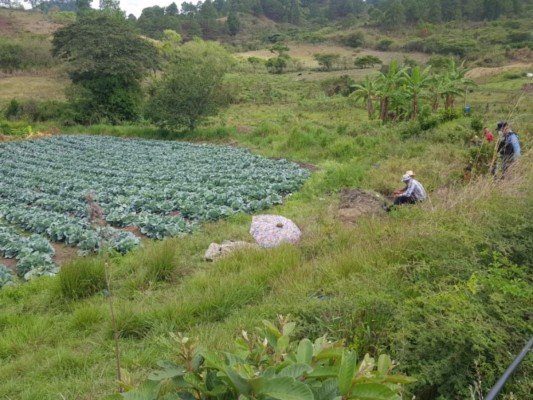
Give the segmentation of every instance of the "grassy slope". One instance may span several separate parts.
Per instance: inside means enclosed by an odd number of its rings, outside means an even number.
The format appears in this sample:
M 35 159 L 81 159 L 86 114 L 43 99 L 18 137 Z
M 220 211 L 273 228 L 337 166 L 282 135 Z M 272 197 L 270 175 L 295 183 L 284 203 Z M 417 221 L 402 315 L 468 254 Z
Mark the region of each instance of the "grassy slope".
M 304 233 L 301 245 L 268 251 L 239 253 L 214 265 L 200 260 L 209 242 L 230 239 L 250 240 L 248 233 L 250 217 L 244 215 L 209 225 L 190 237 L 151 244 L 129 256 L 112 260 L 114 299 L 120 328 L 124 337 L 120 340 L 123 366 L 135 379 L 144 377 L 158 359 L 171 357 L 173 350 L 167 338 L 168 331 L 183 331 L 200 339 L 202 343 L 220 348 L 230 347 L 232 336 L 242 328 L 251 329 L 264 318 L 273 319 L 277 313 L 291 313 L 303 322 L 303 330 L 313 335 L 328 332 L 355 340 L 358 351 L 379 351 L 387 347 L 394 336 L 390 326 L 390 311 L 382 308 L 416 299 L 423 287 L 412 284 L 413 268 L 420 275 L 430 264 L 438 277 L 448 268 L 455 285 L 464 285 L 470 275 L 454 267 L 454 263 L 477 263 L 480 256 L 476 249 L 490 244 L 486 236 L 499 224 L 498 206 L 510 201 L 486 181 L 464 192 L 458 179 L 464 164 L 462 141 L 454 143 L 438 132 L 416 139 L 402 140 L 397 130 L 382 129 L 364 121 L 364 111 L 357 112 L 341 98 L 319 98 L 302 103 L 288 102 L 280 106 L 234 106 L 212 124 L 217 125 L 222 119 L 235 126 L 260 127 L 250 132 L 234 133 L 231 139 L 268 156 L 281 156 L 317 164 L 320 168 L 309 181 L 303 191 L 269 212 L 282 214 L 296 221 Z M 0 353 L 1 397 L 16 399 L 96 398 L 114 390 L 114 359 L 112 335 L 106 298 L 96 295 L 86 300 L 73 301 L 62 298 L 57 279 L 44 279 L 0 292 Z M 336 216 L 337 190 L 348 185 L 386 191 L 398 186 L 398 177 L 406 168 L 413 168 L 432 193 L 432 202 L 418 209 L 406 209 L 396 214 L 365 217 L 356 226 L 342 226 Z M 525 182 L 515 184 L 509 195 L 516 207 L 511 214 L 522 221 L 533 208 L 530 197 L 521 198 L 521 188 L 530 184 L 523 170 Z M 154 282 L 149 271 L 159 257 L 168 257 L 169 251 L 176 273 L 171 283 Z M 522 99 L 518 112 L 509 103 L 486 120 L 492 125 L 504 113 L 512 113 L 511 121 L 532 106 L 529 96 Z M 461 119 L 438 128 L 442 132 L 468 132 L 469 119 Z M 531 123 L 516 122 L 525 148 L 531 143 Z M 309 298 L 319 288 L 333 294 L 333 300 L 325 303 Z M 366 307 L 373 310 L 372 321 L 360 313 Z M 531 162 L 524 157 L 523 168 L 531 169 Z M 493 96 L 509 96 L 513 93 L 497 94 Z
M 365 110 L 349 105 L 344 98 L 321 97 L 317 80 L 294 74 L 279 77 L 262 74 L 255 76 L 243 74 L 250 96 L 259 90 L 271 93 L 271 105 L 248 98 L 210 121 L 212 127 L 223 125 L 236 128 L 226 140 L 250 148 L 257 153 L 313 163 L 320 167 L 301 192 L 289 198 L 285 205 L 266 211 L 290 217 L 303 229 L 303 240 L 297 247 L 286 246 L 266 252 L 241 252 L 215 264 L 203 263 L 202 256 L 209 243 L 230 239 L 251 240 L 248 233 L 251 216 L 243 215 L 209 225 L 187 238 L 147 244 L 145 248 L 127 256 L 110 260 L 113 292 L 121 338 L 122 365 L 135 381 L 145 377 L 159 359 L 171 358 L 175 351 L 167 333 L 177 330 L 198 338 L 203 344 L 220 348 L 231 347 L 232 337 L 242 329 L 253 329 L 263 318 L 272 319 L 279 313 L 290 313 L 300 321 L 301 333 L 316 336 L 324 333 L 347 338 L 360 353 L 390 351 L 400 361 L 415 353 L 404 337 L 414 329 L 432 331 L 432 324 L 441 324 L 443 335 L 460 335 L 462 328 L 477 334 L 479 315 L 462 311 L 480 300 L 471 287 L 471 277 L 487 268 L 483 251 L 498 251 L 521 262 L 510 238 L 527 237 L 533 207 L 530 189 L 533 163 L 525 155 L 517 179 L 496 183 L 484 180 L 464 187 L 460 179 L 466 156 L 462 138 L 472 135 L 468 117 L 451 122 L 411 140 L 401 136 L 405 126 L 383 127 L 367 122 Z M 43 279 L 0 292 L 0 398 L 21 399 L 94 399 L 116 390 L 112 333 L 107 299 L 99 294 L 76 302 L 62 297 L 58 279 Z M 431 202 L 421 207 L 405 209 L 391 215 L 367 216 L 354 226 L 342 226 L 335 212 L 340 188 L 350 186 L 387 192 L 399 186 L 398 177 L 405 169 L 414 169 L 431 193 Z M 531 94 L 520 96 L 521 80 L 499 77 L 469 95 L 468 101 L 490 127 L 501 118 L 509 119 L 519 131 L 524 149 L 531 148 L 533 127 L 529 114 L 533 103 Z M 516 326 L 516 332 L 485 317 L 484 339 L 501 339 L 488 344 L 488 348 L 506 348 L 508 357 L 495 359 L 484 380 L 493 382 L 497 371 L 501 372 L 521 345 L 519 332 L 527 331 L 527 325 Z M 152 278 L 154 265 L 170 263 L 175 272 L 170 282 L 157 282 Z M 477 352 L 470 353 L 471 347 L 455 343 L 454 355 L 466 353 L 468 362 L 483 353 L 483 341 L 476 337 Z M 321 289 L 333 296 L 328 302 L 312 298 L 312 294 Z M 427 346 L 427 355 L 419 360 L 423 367 L 442 339 L 435 336 L 436 347 Z M 531 385 L 531 378 L 517 372 L 518 384 Z M 415 311 L 425 309 L 431 321 L 424 321 Z M 449 371 L 449 376 L 472 371 Z

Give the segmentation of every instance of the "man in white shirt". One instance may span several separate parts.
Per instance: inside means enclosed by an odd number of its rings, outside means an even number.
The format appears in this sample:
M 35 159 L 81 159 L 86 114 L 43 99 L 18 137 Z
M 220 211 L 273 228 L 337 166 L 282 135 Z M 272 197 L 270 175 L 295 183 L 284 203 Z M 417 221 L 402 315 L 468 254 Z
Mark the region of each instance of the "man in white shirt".
M 418 202 L 425 201 L 427 198 L 427 194 L 422 184 L 413 178 L 412 175 L 406 174 L 402 176 L 402 182 L 406 183 L 406 187 L 404 190 L 396 191 L 394 195 L 394 205 L 386 208 L 386 211 L 390 211 L 395 205 L 408 204 L 414 204 Z

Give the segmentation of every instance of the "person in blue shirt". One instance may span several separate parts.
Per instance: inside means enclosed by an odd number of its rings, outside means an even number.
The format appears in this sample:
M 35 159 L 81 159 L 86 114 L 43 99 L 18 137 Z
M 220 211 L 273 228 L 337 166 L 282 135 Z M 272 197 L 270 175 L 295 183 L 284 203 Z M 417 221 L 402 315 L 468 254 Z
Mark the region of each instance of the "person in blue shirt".
M 521 152 L 518 135 L 511 129 L 510 125 L 506 122 L 498 122 L 498 127 L 502 134 L 502 137 L 499 143 L 498 147 L 498 151 L 500 155 L 502 162 L 502 175 L 504 175 L 507 170 L 512 164 L 512 163 L 520 158 Z

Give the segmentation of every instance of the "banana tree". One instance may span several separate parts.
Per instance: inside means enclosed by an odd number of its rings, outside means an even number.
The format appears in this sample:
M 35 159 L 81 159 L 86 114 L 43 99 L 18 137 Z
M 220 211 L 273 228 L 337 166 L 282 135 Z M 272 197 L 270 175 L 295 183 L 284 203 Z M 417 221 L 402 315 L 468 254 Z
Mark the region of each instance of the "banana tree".
M 374 110 L 374 102 L 376 98 L 376 95 L 378 88 L 377 82 L 375 77 L 371 77 L 367 75 L 362 83 L 351 86 L 355 90 L 350 94 L 350 98 L 354 100 L 355 102 L 362 101 L 366 102 L 367 111 L 369 120 L 373 118 Z
M 415 66 L 409 71 L 402 71 L 403 82 L 406 90 L 409 91 L 412 97 L 412 102 L 411 119 L 416 119 L 418 111 L 419 105 L 419 99 L 423 90 L 427 88 L 431 83 L 432 79 L 429 73 L 430 67 L 428 67 L 423 70 L 421 70 L 419 66 Z
M 471 85 L 475 85 L 474 81 L 470 79 L 465 76 L 468 69 L 464 68 L 464 62 L 459 66 L 456 65 L 455 60 L 451 59 L 448 66 L 448 69 L 445 76 L 447 77 L 448 84 L 442 94 L 445 100 L 444 106 L 446 111 L 454 107 L 455 103 L 455 98 L 463 93 L 463 91 L 467 89 L 467 87 Z
M 398 92 L 400 89 L 402 76 L 405 69 L 399 69 L 397 61 L 393 61 L 389 64 L 387 74 L 381 73 L 380 74 L 377 79 L 378 87 L 377 94 L 380 100 L 380 119 L 384 122 L 389 119 L 389 111 L 391 104 L 391 100 L 398 97 Z

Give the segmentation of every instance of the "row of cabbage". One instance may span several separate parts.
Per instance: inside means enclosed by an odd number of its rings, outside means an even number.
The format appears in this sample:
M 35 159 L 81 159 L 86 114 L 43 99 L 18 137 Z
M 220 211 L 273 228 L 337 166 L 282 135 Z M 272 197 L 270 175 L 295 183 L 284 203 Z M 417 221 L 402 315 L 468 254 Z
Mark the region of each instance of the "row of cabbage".
M 132 234 L 119 229 L 133 225 L 146 236 L 156 239 L 190 233 L 202 221 L 215 220 L 240 212 L 254 212 L 282 203 L 283 196 L 298 190 L 310 174 L 287 160 L 274 160 L 254 155 L 245 150 L 228 146 L 204 145 L 176 142 L 79 135 L 64 135 L 47 138 L 0 144 L 0 221 L 22 231 L 42 235 L 50 240 L 78 246 L 82 253 L 98 249 L 103 240 L 123 254 L 141 242 Z M 87 193 L 92 193 L 103 211 L 108 227 L 102 228 L 92 226 L 88 220 Z M 25 268 L 17 268 L 20 274 Z

